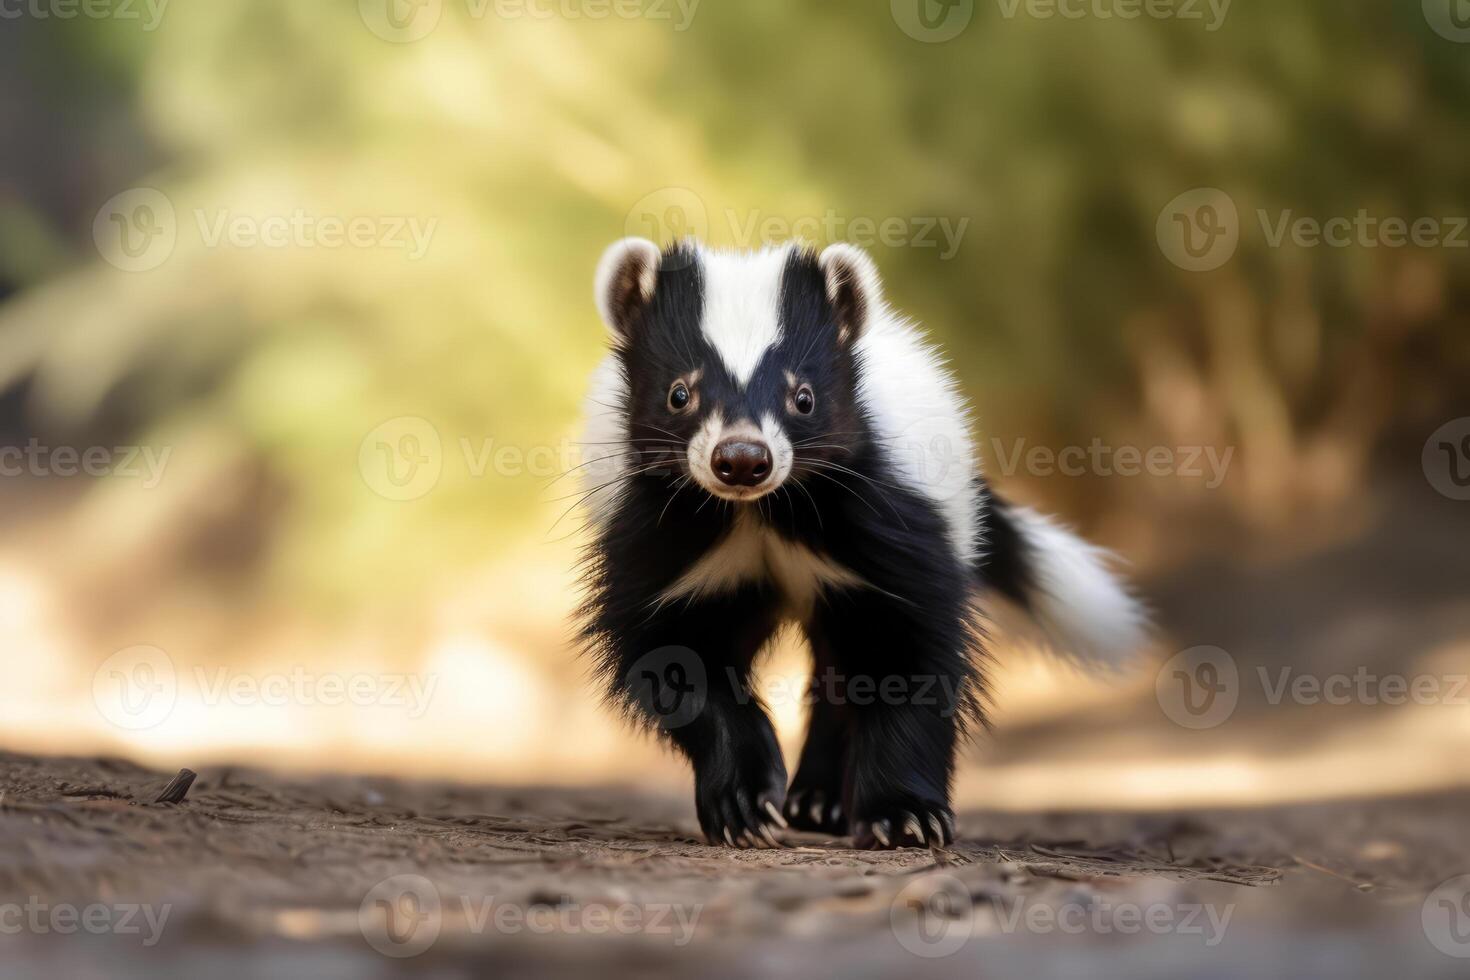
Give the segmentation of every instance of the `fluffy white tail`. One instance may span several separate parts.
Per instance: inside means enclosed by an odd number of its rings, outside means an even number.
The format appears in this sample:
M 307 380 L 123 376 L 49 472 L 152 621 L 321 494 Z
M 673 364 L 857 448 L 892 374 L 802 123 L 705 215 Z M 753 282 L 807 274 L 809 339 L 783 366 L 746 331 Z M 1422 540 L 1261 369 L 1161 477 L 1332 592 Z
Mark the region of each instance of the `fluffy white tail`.
M 1069 530 L 1030 509 L 1003 504 L 993 498 L 985 521 L 992 533 L 986 536 L 993 547 L 1012 549 L 1013 554 L 988 556 L 982 563 L 982 573 L 993 586 L 1019 600 L 1043 632 L 1050 652 L 1092 672 L 1117 672 L 1128 666 L 1147 641 L 1150 626 L 1147 612 L 1108 567 L 1117 557 L 1104 549 L 1091 545 Z M 1004 581 L 995 580 L 999 573 L 1006 577 Z

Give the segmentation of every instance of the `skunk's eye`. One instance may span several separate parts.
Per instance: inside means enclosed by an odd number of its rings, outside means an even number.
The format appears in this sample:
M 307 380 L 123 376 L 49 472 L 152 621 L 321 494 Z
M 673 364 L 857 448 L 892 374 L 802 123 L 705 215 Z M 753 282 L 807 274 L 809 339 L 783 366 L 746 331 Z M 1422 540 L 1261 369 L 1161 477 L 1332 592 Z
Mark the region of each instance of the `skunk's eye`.
M 809 386 L 803 385 L 796 393 L 793 399 L 793 405 L 797 412 L 803 415 L 811 414 L 815 406 L 814 394 Z
M 675 382 L 668 395 L 668 405 L 671 410 L 676 412 L 681 411 L 689 405 L 691 400 L 691 395 L 689 390 L 683 382 Z

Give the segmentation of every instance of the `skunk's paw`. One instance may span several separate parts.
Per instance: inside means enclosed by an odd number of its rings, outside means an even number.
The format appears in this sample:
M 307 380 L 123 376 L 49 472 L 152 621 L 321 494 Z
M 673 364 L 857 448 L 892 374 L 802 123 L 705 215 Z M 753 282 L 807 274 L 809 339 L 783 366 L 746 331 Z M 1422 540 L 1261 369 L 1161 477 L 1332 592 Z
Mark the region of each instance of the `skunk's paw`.
M 784 828 L 788 825 L 782 813 L 784 772 L 779 779 L 754 781 L 733 776 L 719 777 L 696 777 L 696 808 L 702 830 L 711 844 L 743 848 L 775 848 L 783 846 L 773 833 L 776 828 Z
M 865 807 L 862 816 L 855 820 L 853 830 L 854 846 L 860 849 L 888 849 L 904 847 L 941 847 L 952 843 L 955 835 L 955 822 L 953 812 L 943 804 L 910 799 Z
M 791 828 L 839 836 L 847 835 L 848 830 L 847 815 L 842 806 L 840 794 L 826 792 L 820 788 L 793 786 L 788 795 L 784 812 Z

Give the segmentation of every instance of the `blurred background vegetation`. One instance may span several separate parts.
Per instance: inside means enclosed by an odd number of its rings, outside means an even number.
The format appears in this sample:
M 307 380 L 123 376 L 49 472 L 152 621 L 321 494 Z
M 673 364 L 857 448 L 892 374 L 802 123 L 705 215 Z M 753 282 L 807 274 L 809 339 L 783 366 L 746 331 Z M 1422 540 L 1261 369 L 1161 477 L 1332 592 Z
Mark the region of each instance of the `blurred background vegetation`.
M 567 482 L 482 461 L 487 449 L 553 447 L 563 469 L 586 379 L 604 347 L 589 288 L 599 250 L 620 235 L 697 231 L 720 245 L 757 245 L 751 228 L 854 230 L 896 219 L 907 232 L 870 242 L 894 301 L 942 341 L 973 398 L 992 473 L 995 446 L 1206 446 L 1234 452 L 1227 479 L 1000 474 L 1012 495 L 1060 512 L 1127 556 L 1160 607 L 1173 648 L 1209 642 L 1256 615 L 1242 589 L 1303 580 L 1290 562 L 1315 562 L 1317 591 L 1236 646 L 1288 657 L 1286 624 L 1331 622 L 1381 589 L 1332 579 L 1346 567 L 1390 567 L 1424 580 L 1404 593 L 1450 601 L 1469 581 L 1461 556 L 1434 551 L 1465 511 L 1425 485 L 1419 456 L 1430 431 L 1470 411 L 1467 249 L 1273 246 L 1256 216 L 1445 218 L 1470 212 L 1470 47 L 1434 31 L 1419 3 L 1236 0 L 1223 20 L 1036 17 L 981 1 L 958 36 L 937 44 L 902 29 L 901 3 L 644 2 L 645 17 L 573 17 L 582 4 L 532 4 L 553 16 L 505 16 L 466 0 L 398 10 L 438 19 L 421 39 L 387 40 L 375 1 L 178 0 L 130 19 L 23 15 L 0 26 L 0 441 L 7 445 L 168 447 L 164 479 L 24 477 L 1 480 L 0 612 L 16 666 L 0 735 L 18 747 L 109 748 L 176 759 L 260 750 L 285 763 L 455 767 L 511 778 L 575 778 L 674 767 L 601 716 L 565 643 L 577 530 Z M 435 712 L 414 727 L 364 715 L 194 707 L 145 732 L 121 732 L 96 715 L 92 673 L 115 649 L 156 644 L 180 664 L 426 671 L 442 679 Z M 211 244 L 207 231 L 219 217 L 297 214 L 432 226 L 427 249 Z M 1239 208 L 1239 250 L 1210 272 L 1180 269 L 1158 238 L 1159 216 L 1181 193 L 1220 188 Z M 369 433 L 402 416 L 426 420 L 441 440 L 438 482 L 409 501 L 385 498 L 359 463 Z M 118 269 L 93 229 L 118 194 L 159 190 L 176 214 L 177 243 L 154 268 Z M 1011 696 L 1045 753 L 1062 723 L 1077 723 L 1077 683 L 1035 675 Z M 1458 607 L 1442 634 L 1409 642 L 1394 630 L 1424 610 L 1389 607 L 1374 647 L 1395 665 L 1470 633 Z M 1085 693 L 1101 727 L 1137 715 L 1138 689 Z M 1463 711 L 1414 729 L 1415 738 L 1470 732 Z M 1179 734 L 1167 725 L 1134 734 L 1139 759 Z M 1065 793 L 1059 776 L 1018 804 Z M 1338 643 L 1323 662 L 1357 664 Z M 1394 553 L 1341 551 L 1371 540 Z M 963 230 L 949 255 L 940 227 Z

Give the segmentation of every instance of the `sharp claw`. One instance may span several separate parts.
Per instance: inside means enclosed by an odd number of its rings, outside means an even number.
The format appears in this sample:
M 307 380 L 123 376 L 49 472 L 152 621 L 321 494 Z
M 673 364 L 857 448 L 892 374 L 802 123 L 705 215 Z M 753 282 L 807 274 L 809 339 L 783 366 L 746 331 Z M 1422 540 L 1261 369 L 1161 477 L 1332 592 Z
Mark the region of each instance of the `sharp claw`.
M 933 842 L 934 846 L 943 846 L 947 840 L 940 819 L 935 815 L 931 813 L 928 816 L 928 822 L 933 834 Z
M 768 825 L 762 824 L 759 828 L 760 835 L 772 849 L 780 849 L 782 845 L 776 838 Z
M 822 806 L 820 800 L 812 802 L 809 812 L 810 817 L 813 822 L 819 824 L 821 823 Z
M 836 825 L 840 823 L 841 815 L 841 808 L 840 804 L 834 804 L 829 811 L 829 821 L 831 824 Z
M 891 847 L 891 841 L 886 831 L 880 822 L 872 824 L 871 830 L 874 837 L 885 847 Z
M 772 817 L 773 821 L 783 829 L 788 828 L 789 825 L 787 821 L 781 814 L 779 810 L 770 800 L 766 800 L 763 804 L 765 811 Z
M 927 842 L 925 838 L 923 830 L 917 818 L 911 814 L 905 813 L 905 818 L 903 826 L 904 833 L 910 836 L 917 840 L 921 846 L 925 846 Z
M 723 835 L 727 845 L 733 848 L 737 846 L 733 838 L 729 827 L 727 825 L 723 830 Z

